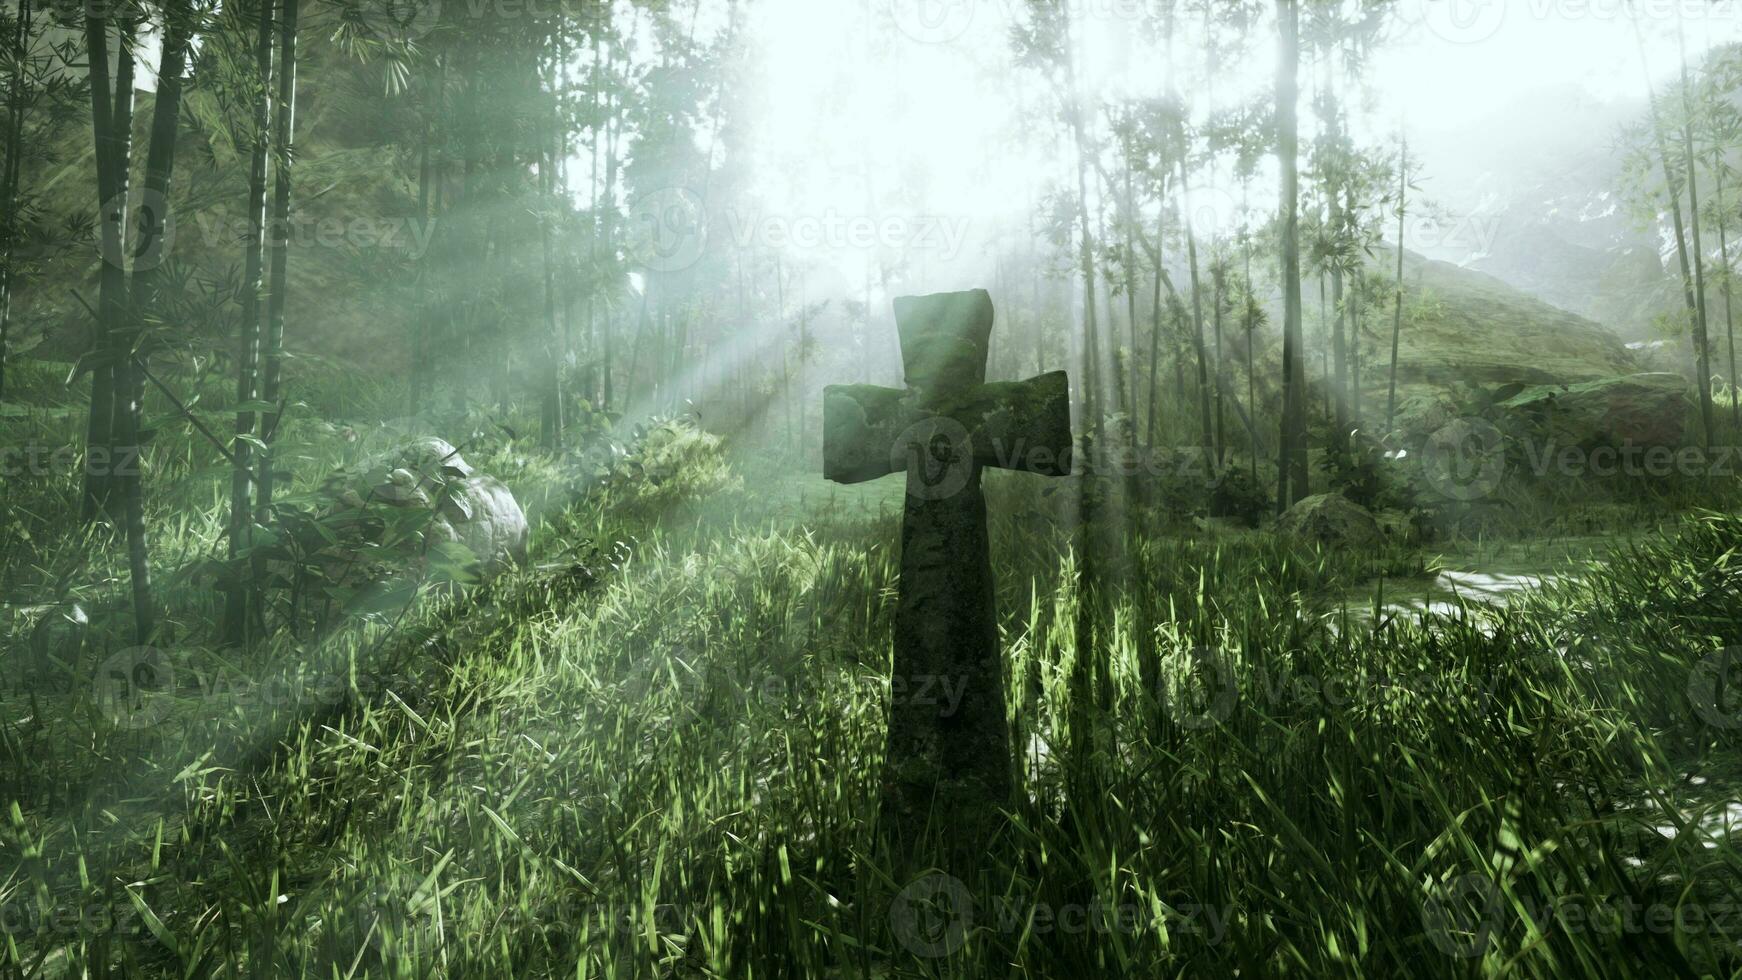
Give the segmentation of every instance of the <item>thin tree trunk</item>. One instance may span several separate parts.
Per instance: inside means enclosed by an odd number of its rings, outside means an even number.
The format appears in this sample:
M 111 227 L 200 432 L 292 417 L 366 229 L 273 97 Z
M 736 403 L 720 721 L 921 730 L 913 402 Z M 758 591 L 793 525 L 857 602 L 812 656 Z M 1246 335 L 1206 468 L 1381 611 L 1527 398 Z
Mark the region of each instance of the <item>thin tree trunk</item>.
M 1132 430 L 1132 444 L 1136 442 L 1135 423 L 1136 401 L 1138 394 L 1137 341 L 1136 256 L 1133 234 L 1137 215 L 1134 205 L 1131 167 L 1127 159 L 1123 175 L 1125 212 L 1124 219 L 1124 282 L 1127 302 L 1128 351 L 1126 378 L 1126 403 L 1123 407 Z
M 97 321 L 94 325 L 93 362 L 83 494 L 82 518 L 92 522 L 108 509 L 113 481 L 116 340 L 126 315 L 127 196 L 131 145 L 131 120 L 133 100 L 131 26 L 121 23 L 117 45 L 116 68 L 111 84 L 108 53 L 108 22 L 93 16 L 86 17 L 86 48 L 92 107 L 94 153 L 101 212 L 99 216 L 102 258 Z
M 1360 284 L 1361 280 L 1360 274 L 1355 274 L 1351 279 L 1346 297 L 1348 331 L 1349 423 L 1352 430 L 1359 430 L 1362 424 L 1362 384 L 1360 336 L 1361 320 Z
M 408 376 L 408 414 L 414 417 L 421 414 L 423 389 L 429 385 L 427 373 L 430 347 L 429 336 L 430 305 L 427 296 L 433 286 L 426 267 L 415 281 L 420 293 L 417 314 L 411 326 L 411 355 Z M 430 122 L 434 100 L 430 97 L 437 83 L 437 73 L 429 72 L 423 79 L 420 118 L 417 221 L 425 228 L 430 220 L 431 184 L 434 177 L 431 161 Z
M 1386 414 L 1386 435 L 1391 433 L 1395 417 L 1399 345 L 1401 328 L 1403 293 L 1404 243 L 1404 226 L 1406 210 L 1407 178 L 1407 141 L 1403 140 L 1401 147 L 1399 170 L 1399 195 L 1397 211 L 1397 254 L 1394 293 L 1393 329 L 1391 339 L 1388 378 L 1388 388 Z
M 1099 361 L 1097 331 L 1096 278 L 1093 241 L 1087 195 L 1088 141 L 1082 116 L 1081 95 L 1077 88 L 1075 64 L 1076 57 L 1066 19 L 1065 64 L 1067 74 L 1066 97 L 1069 101 L 1069 118 L 1076 158 L 1080 270 L 1083 282 L 1083 314 L 1084 318 L 1082 400 L 1088 430 L 1099 436 L 1102 426 L 1102 411 L 1098 396 Z
M 550 84 L 551 112 L 548 131 L 542 141 L 539 168 L 541 205 L 540 234 L 543 268 L 544 323 L 549 351 L 544 368 L 544 404 L 541 414 L 541 441 L 546 449 L 553 452 L 561 449 L 563 436 L 562 362 L 567 353 L 561 337 L 558 322 L 554 238 L 551 227 L 559 208 L 553 171 L 556 164 L 556 73 L 553 68 Z
M 1697 295 L 1681 206 L 1679 185 L 1673 171 L 1668 142 L 1646 60 L 1646 51 L 1637 20 L 1628 4 L 1629 16 L 1645 77 L 1649 111 L 1652 122 L 1654 138 L 1668 193 L 1677 253 L 1683 283 L 1684 301 L 1698 346 L 1697 359 L 1703 363 L 1705 355 L 1704 339 L 1697 336 L 1702 330 L 1701 308 L 1704 299 Z M 1705 370 L 1697 368 L 1696 372 L 1703 376 L 1700 384 L 1702 420 L 1708 445 L 1711 437 L 1711 412 L 1709 376 Z
M 1351 272 L 1346 301 L 1348 310 L 1349 421 L 1352 427 L 1358 429 L 1362 426 L 1363 409 L 1361 355 L 1361 289 L 1366 276 L 1364 264 L 1358 264 Z M 1354 191 L 1349 187 L 1346 191 L 1345 214 L 1354 214 Z M 1365 261 L 1358 258 L 1357 263 Z
M 1156 246 L 1153 258 L 1155 266 L 1152 293 L 1152 315 L 1148 380 L 1147 431 L 1146 446 L 1151 449 L 1155 447 L 1157 422 L 1158 366 L 1162 335 L 1163 318 L 1162 309 L 1162 284 L 1164 273 L 1164 256 L 1162 251 L 1165 232 L 1165 217 L 1158 217 Z
M 19 188 L 22 159 L 24 112 L 24 74 L 29 55 L 33 17 L 32 0 L 19 0 L 17 27 L 14 43 L 14 69 L 9 88 L 4 174 L 0 178 L 0 200 L 4 202 L 4 217 L 0 232 L 3 237 L 3 248 L 0 252 L 0 400 L 4 400 L 9 342 L 11 286 L 17 233 Z
M 1723 191 L 1724 160 L 1719 160 L 1715 169 L 1715 186 L 1720 242 L 1720 254 L 1723 270 L 1721 282 L 1723 292 L 1730 387 L 1729 398 L 1732 409 L 1732 426 L 1734 431 L 1742 433 L 1742 393 L 1737 386 L 1737 364 L 1732 306 L 1732 266 L 1728 256 L 1726 208 Z
M 281 403 L 285 308 L 288 295 L 288 230 L 292 191 L 292 166 L 294 154 L 294 116 L 297 80 L 297 34 L 299 19 L 299 0 L 282 0 L 278 67 L 278 99 L 276 107 L 274 189 L 272 225 L 283 238 L 272 247 L 260 400 L 274 407 Z M 281 418 L 275 407 L 261 421 L 262 450 L 257 467 L 257 513 L 260 524 L 269 524 L 274 485 L 272 448 Z
M 255 53 L 256 82 L 260 87 L 255 95 L 248 203 L 249 238 L 244 244 L 244 270 L 241 318 L 238 325 L 237 406 L 234 429 L 230 519 L 228 530 L 228 555 L 232 561 L 246 551 L 250 540 L 252 473 L 252 443 L 257 437 L 257 418 L 252 406 L 259 398 L 261 330 L 261 300 L 269 137 L 273 10 L 270 0 L 259 0 Z M 227 595 L 222 635 L 226 644 L 237 645 L 245 643 L 253 589 L 250 583 L 231 581 Z
M 109 215 L 117 226 L 116 233 L 121 249 L 104 267 L 104 276 L 112 275 L 116 286 L 112 296 L 107 288 L 102 289 L 100 310 L 104 313 L 109 349 L 110 379 L 111 473 L 106 477 L 105 508 L 119 523 L 125 521 L 125 501 L 115 493 L 122 488 L 120 448 L 113 444 L 126 423 L 123 418 L 132 378 L 123 360 L 128 356 L 133 329 L 128 279 L 128 262 L 135 245 L 130 210 L 133 143 L 132 139 L 137 63 L 134 50 L 138 24 L 124 16 L 120 24 L 111 126 L 112 153 L 110 157 L 111 177 L 114 192 Z
M 1317 274 L 1318 295 L 1321 307 L 1320 326 L 1321 385 L 1323 390 L 1324 406 L 1323 418 L 1327 429 L 1335 428 L 1333 416 L 1331 382 L 1329 339 L 1331 332 L 1331 319 L 1326 290 L 1326 273 L 1322 267 Z
M 1223 341 L 1224 271 L 1219 258 L 1213 256 L 1211 266 L 1213 315 L 1213 335 L 1215 351 L 1216 377 L 1214 406 L 1216 439 L 1215 448 L 1215 458 L 1219 469 L 1225 457 L 1227 440 L 1225 428 L 1223 370 L 1225 364 Z
M 1196 358 L 1197 376 L 1198 411 L 1204 450 L 1219 458 L 1216 448 L 1210 388 L 1210 373 L 1205 341 L 1200 282 L 1195 233 L 1190 222 L 1190 189 L 1187 181 L 1182 140 L 1178 170 L 1181 181 L 1182 227 L 1186 243 L 1189 275 L 1191 280 L 1192 342 Z
M 1276 82 L 1278 153 L 1281 173 L 1280 270 L 1284 309 L 1283 380 L 1284 398 L 1280 445 L 1277 508 L 1279 512 L 1308 495 L 1303 351 L 1301 347 L 1301 306 L 1298 234 L 1298 67 L 1299 55 L 1297 0 L 1277 0 L 1279 31 L 1279 52 Z
M 1691 103 L 1689 74 L 1682 25 L 1678 16 L 1677 37 L 1680 54 L 1684 113 L 1683 136 L 1689 203 L 1689 230 L 1691 234 L 1694 283 L 1696 301 L 1695 318 L 1696 368 L 1705 448 L 1710 452 L 1714 437 L 1710 352 L 1704 270 L 1704 257 L 1700 226 L 1699 201 L 1697 185 L 1697 162 L 1694 151 L 1693 134 L 1693 107 Z
M 619 105 L 613 102 L 609 85 L 606 92 L 606 151 L 604 197 L 605 205 L 603 228 L 605 261 L 615 263 L 614 218 L 616 211 L 615 189 L 618 169 L 617 142 L 620 132 Z M 615 318 L 608 311 L 604 326 L 603 349 L 603 406 L 608 412 L 614 404 L 613 370 Z M 615 64 L 615 50 L 611 49 L 607 58 L 607 74 Z
M 1349 448 L 1348 437 L 1347 354 L 1344 327 L 1345 320 L 1344 271 L 1338 258 L 1334 253 L 1329 264 L 1331 317 L 1328 323 L 1332 366 L 1330 390 L 1332 428 L 1331 447 L 1345 454 Z M 1340 111 L 1336 94 L 1332 55 L 1327 51 L 1323 78 L 1327 139 L 1333 151 L 1341 151 L 1343 142 Z M 1333 241 L 1345 235 L 1347 218 L 1336 182 L 1341 167 L 1339 163 L 1325 167 L 1325 193 L 1329 211 L 1329 231 Z
M 148 352 L 139 335 L 155 309 L 157 272 L 163 256 L 147 250 L 168 248 L 164 235 L 168 221 L 187 45 L 193 29 L 192 13 L 186 0 L 164 4 L 165 30 L 159 65 L 156 96 L 144 178 L 145 203 L 130 287 L 130 317 L 132 328 L 115 367 L 118 458 L 126 463 L 117 473 L 123 498 L 137 644 L 147 644 L 155 630 L 156 617 L 152 589 L 139 438 Z M 166 210 L 157 214 L 156 205 Z
M 775 324 L 778 344 L 780 348 L 781 397 L 784 404 L 785 444 L 790 447 L 794 440 L 793 400 L 791 396 L 791 380 L 790 347 L 784 315 L 784 271 L 780 252 L 775 253 L 776 307 Z
M 1248 404 L 1255 415 L 1258 410 L 1255 393 L 1255 360 L 1257 313 L 1256 301 L 1252 294 L 1253 288 L 1251 277 L 1251 250 L 1249 241 L 1243 244 L 1244 260 L 1245 299 L 1243 311 L 1243 328 L 1246 339 Z M 1259 477 L 1259 442 L 1254 438 L 1251 449 L 1251 463 L 1253 480 L 1256 486 Z

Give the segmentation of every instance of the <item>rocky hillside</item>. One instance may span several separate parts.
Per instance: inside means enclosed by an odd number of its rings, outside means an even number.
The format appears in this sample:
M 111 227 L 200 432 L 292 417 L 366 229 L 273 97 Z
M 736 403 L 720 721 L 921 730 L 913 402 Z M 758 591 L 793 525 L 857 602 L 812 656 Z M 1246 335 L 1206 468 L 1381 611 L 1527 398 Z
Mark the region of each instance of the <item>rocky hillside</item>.
M 1631 375 L 1651 368 L 1608 327 L 1542 301 L 1490 275 L 1406 252 L 1404 310 L 1399 346 L 1397 436 L 1405 442 L 1459 416 L 1476 413 L 1534 387 L 1574 385 Z M 1389 302 L 1365 316 L 1362 344 L 1364 415 L 1371 423 L 1383 415 L 1387 394 L 1387 370 L 1392 319 Z M 1377 253 L 1369 273 L 1391 279 L 1395 265 L 1395 250 Z
M 1616 333 L 1596 322 L 1543 301 L 1492 276 L 1406 252 L 1404 318 L 1400 339 L 1399 384 L 1404 387 L 1424 385 L 1445 388 L 1461 383 L 1491 386 L 1577 382 L 1636 371 L 1636 360 Z M 1366 326 L 1388 344 L 1390 318 L 1375 311 Z M 1395 267 L 1395 251 L 1387 251 L 1375 261 L 1374 275 Z M 1383 392 L 1384 373 L 1368 370 L 1366 388 Z M 1382 363 L 1388 355 L 1388 349 L 1370 352 Z

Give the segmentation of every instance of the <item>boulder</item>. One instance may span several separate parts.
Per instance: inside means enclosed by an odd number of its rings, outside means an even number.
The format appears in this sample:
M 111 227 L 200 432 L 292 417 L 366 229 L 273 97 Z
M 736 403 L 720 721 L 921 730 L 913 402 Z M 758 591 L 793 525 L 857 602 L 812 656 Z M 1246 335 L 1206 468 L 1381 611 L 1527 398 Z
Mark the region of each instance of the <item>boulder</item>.
M 1576 384 L 1532 386 L 1499 405 L 1503 418 L 1516 433 L 1539 442 L 1541 446 L 1567 447 L 1680 446 L 1692 406 L 1689 382 L 1679 375 L 1667 373 L 1645 373 L 1605 378 Z
M 352 513 L 365 523 L 375 507 L 431 511 L 430 518 L 420 526 L 425 551 L 444 542 L 462 545 L 478 559 L 481 573 L 486 579 L 507 568 L 526 564 L 529 533 L 526 517 L 510 490 L 494 477 L 475 471 L 449 442 L 427 435 L 375 456 L 358 469 L 334 477 L 327 486 L 335 501 L 332 513 Z
M 1307 497 L 1286 511 L 1278 520 L 1276 527 L 1278 532 L 1291 538 L 1324 546 L 1351 547 L 1375 547 L 1383 541 L 1385 534 L 1379 523 L 1369 511 L 1338 493 L 1324 493 Z

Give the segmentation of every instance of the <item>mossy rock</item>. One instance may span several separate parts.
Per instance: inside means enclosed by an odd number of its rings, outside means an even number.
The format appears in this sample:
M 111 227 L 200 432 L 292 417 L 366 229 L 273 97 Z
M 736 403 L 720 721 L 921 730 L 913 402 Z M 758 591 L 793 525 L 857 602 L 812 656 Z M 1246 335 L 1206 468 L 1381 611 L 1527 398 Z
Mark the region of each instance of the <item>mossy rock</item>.
M 1681 444 L 1692 407 L 1689 382 L 1677 374 L 1648 373 L 1606 378 L 1577 384 L 1533 386 L 1500 404 L 1507 417 L 1528 436 L 1548 444 L 1589 448 L 1608 446 L 1672 446 Z
M 1369 511 L 1338 493 L 1324 493 L 1307 497 L 1294 505 L 1278 519 L 1276 530 L 1287 537 L 1324 546 L 1355 547 L 1375 547 L 1383 542 L 1386 534 L 1376 519 Z

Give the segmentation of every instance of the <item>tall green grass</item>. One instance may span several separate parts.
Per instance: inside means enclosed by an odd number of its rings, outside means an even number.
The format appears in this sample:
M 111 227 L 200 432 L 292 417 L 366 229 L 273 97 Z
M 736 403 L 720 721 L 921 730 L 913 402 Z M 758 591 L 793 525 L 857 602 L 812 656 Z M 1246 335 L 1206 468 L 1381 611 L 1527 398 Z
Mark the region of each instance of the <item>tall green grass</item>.
M 281 636 L 242 656 L 198 648 L 199 606 L 172 651 L 181 683 L 146 725 L 118 728 L 83 692 L 91 649 L 54 684 L 13 688 L 1 726 L 0 975 L 416 977 L 869 976 L 1732 976 L 1741 971 L 1738 854 L 1719 818 L 1737 793 L 1731 701 L 1702 702 L 1701 665 L 1742 636 L 1736 517 L 1707 514 L 1499 613 L 1418 621 L 1383 605 L 1358 615 L 1334 600 L 1376 576 L 1420 573 L 1420 556 L 1309 551 L 1259 531 L 1131 532 L 1121 555 L 1097 555 L 1098 587 L 1086 600 L 1066 500 L 1014 479 L 993 487 L 994 542 L 1019 788 L 1004 833 L 984 843 L 974 871 L 893 866 L 876 828 L 899 517 L 813 501 L 795 513 L 757 477 L 734 483 L 714 447 L 677 436 L 640 471 L 598 480 L 499 442 L 479 451 L 544 513 L 532 566 L 463 597 L 433 597 L 394 621 L 363 623 L 320 640 Z M 182 518 L 159 512 L 161 542 L 215 542 L 218 500 L 190 500 Z M 1103 665 L 1098 689 L 1079 684 L 1083 657 Z M 1078 649 L 1078 617 L 1092 619 L 1095 648 Z

